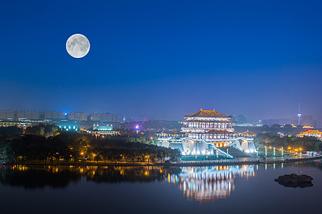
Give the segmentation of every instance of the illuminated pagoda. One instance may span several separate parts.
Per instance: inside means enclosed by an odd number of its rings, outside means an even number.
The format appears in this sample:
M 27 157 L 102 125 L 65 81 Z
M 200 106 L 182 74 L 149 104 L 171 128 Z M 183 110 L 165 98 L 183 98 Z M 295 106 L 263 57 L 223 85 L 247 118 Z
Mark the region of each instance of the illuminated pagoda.
M 200 109 L 198 112 L 191 114 L 185 116 L 182 124 L 183 126 L 181 130 L 187 138 L 194 140 L 203 140 L 207 142 L 212 142 L 218 147 L 223 147 L 228 146 L 229 140 L 235 136 L 234 130 L 232 126 L 231 117 L 214 110 L 210 110 Z
M 181 137 L 170 137 L 172 136 L 164 137 L 158 137 L 159 145 L 180 150 L 184 158 L 194 157 L 199 156 L 200 158 L 204 157 L 208 158 L 234 158 L 237 154 L 241 155 L 241 151 L 244 154 L 257 153 L 253 141 L 253 136 L 245 136 L 234 132 L 234 129 L 232 125 L 232 119 L 231 117 L 214 110 L 200 109 L 198 112 L 186 115 L 182 122 Z

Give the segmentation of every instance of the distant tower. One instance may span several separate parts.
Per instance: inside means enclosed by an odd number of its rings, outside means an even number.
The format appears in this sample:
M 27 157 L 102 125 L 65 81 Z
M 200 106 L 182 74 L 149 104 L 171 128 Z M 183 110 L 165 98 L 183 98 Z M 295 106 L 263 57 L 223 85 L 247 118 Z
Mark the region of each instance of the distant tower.
M 297 116 L 298 118 L 297 125 L 300 126 L 301 124 L 301 119 L 302 115 L 300 107 L 300 104 L 298 107 L 298 112 Z

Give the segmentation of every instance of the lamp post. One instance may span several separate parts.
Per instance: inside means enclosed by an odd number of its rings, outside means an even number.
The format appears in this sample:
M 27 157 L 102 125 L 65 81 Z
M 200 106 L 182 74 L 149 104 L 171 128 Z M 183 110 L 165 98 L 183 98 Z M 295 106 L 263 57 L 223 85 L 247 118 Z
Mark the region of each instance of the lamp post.
M 284 150 L 282 146 L 281 151 L 281 156 L 284 157 Z
M 273 147 L 273 155 L 275 158 L 276 154 L 276 149 L 277 148 Z

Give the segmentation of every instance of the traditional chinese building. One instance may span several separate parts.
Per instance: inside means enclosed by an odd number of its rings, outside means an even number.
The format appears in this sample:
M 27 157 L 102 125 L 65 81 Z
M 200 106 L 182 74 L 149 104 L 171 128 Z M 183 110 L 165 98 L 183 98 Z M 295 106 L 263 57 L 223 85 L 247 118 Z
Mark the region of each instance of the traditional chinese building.
M 322 140 L 322 131 L 316 130 L 308 130 L 304 131 L 298 134 L 297 136 L 300 137 L 314 137 L 319 139 Z
M 213 110 L 200 109 L 198 112 L 191 114 L 185 116 L 182 124 L 183 126 L 181 130 L 186 136 L 188 138 L 194 140 L 203 140 L 207 142 L 212 142 L 218 147 L 223 147 L 228 146 L 230 139 L 234 138 L 235 134 L 232 125 L 231 117 L 223 114 L 217 111 Z
M 253 141 L 253 135 L 249 135 L 245 136 L 242 134 L 235 133 L 232 124 L 232 119 L 231 117 L 217 111 L 213 110 L 200 109 L 198 112 L 186 115 L 182 122 L 181 135 L 177 134 L 176 136 L 170 136 L 162 134 L 159 134 L 158 141 L 158 145 L 180 150 L 183 156 L 189 157 L 190 156 L 203 156 L 213 158 L 213 157 L 218 158 L 222 157 L 227 158 L 233 158 L 234 154 L 229 153 L 236 149 L 244 153 L 255 153 L 256 151 Z

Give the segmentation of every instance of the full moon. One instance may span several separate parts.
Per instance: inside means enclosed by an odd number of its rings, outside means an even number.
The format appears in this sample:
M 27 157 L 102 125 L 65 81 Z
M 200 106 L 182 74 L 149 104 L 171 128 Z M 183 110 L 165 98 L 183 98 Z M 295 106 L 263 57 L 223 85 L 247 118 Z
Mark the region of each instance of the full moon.
M 85 35 L 79 34 L 73 34 L 67 39 L 66 44 L 66 49 L 69 55 L 75 58 L 81 58 L 85 57 L 88 53 L 90 49 L 90 43 L 88 39 Z

